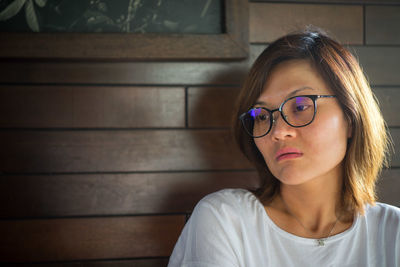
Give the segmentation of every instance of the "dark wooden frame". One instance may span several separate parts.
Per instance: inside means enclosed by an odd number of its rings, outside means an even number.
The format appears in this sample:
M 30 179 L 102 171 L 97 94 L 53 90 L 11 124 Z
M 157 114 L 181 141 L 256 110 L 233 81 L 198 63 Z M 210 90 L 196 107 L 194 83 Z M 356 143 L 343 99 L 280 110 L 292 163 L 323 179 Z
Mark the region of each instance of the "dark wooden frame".
M 199 35 L 189 34 L 147 34 L 99 33 L 0 33 L 0 58 L 40 59 L 95 60 L 142 61 L 153 60 L 228 60 L 243 59 L 248 56 L 248 0 L 225 0 L 225 11 L 226 33 L 220 34 Z

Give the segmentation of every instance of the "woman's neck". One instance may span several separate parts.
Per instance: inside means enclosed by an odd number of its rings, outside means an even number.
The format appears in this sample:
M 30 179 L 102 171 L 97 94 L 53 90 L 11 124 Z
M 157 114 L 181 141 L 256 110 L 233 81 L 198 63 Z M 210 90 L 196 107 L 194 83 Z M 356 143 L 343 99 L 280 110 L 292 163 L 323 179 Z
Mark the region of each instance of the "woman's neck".
M 280 189 L 280 193 L 271 203 L 270 207 L 273 209 L 271 214 L 267 211 L 273 217 L 275 217 L 275 222 L 285 230 L 303 237 L 316 238 L 320 238 L 339 233 L 349 228 L 352 222 L 352 216 L 344 212 L 341 202 L 341 198 L 342 178 L 338 176 L 332 177 L 321 177 L 311 180 L 306 183 L 299 185 L 289 185 L 281 184 Z
M 280 204 L 281 210 L 291 216 L 296 220 L 300 222 L 302 226 L 312 233 L 319 233 L 323 234 L 327 228 L 328 228 L 340 217 L 342 210 L 339 199 L 340 199 L 340 192 L 328 187 L 329 189 L 325 188 L 321 188 L 318 190 L 307 190 L 307 188 L 295 186 L 288 186 L 282 185 L 279 197 L 277 200 Z

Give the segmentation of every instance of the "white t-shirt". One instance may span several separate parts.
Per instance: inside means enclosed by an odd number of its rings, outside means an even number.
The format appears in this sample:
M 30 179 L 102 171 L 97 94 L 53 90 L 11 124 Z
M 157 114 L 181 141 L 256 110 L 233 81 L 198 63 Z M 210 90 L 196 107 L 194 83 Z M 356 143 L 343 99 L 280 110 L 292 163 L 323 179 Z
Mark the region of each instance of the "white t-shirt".
M 244 189 L 225 189 L 206 196 L 197 204 L 189 220 L 186 224 L 175 246 L 169 262 L 169 267 L 181 266 L 200 267 L 254 267 L 261 267 L 268 266 L 281 267 L 292 266 L 345 267 L 350 266 L 375 267 L 400 267 L 400 209 L 386 204 L 378 203 L 374 206 L 367 206 L 365 216 L 356 215 L 351 227 L 342 233 L 332 236 L 325 241 L 325 246 L 319 246 L 315 239 L 304 238 L 288 233 L 277 226 L 268 216 L 261 202 L 250 192 Z

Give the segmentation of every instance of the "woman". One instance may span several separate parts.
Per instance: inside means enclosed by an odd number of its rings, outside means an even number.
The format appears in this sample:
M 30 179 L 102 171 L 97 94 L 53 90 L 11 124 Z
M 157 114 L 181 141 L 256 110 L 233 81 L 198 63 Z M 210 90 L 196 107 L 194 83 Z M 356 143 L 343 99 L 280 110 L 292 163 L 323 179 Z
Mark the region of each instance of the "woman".
M 204 197 L 196 206 L 175 247 L 168 266 L 258 266 L 400 266 L 400 208 L 376 202 L 375 183 L 382 167 L 389 144 L 384 121 L 370 88 L 356 59 L 342 46 L 324 34 L 316 31 L 307 31 L 282 37 L 267 47 L 254 63 L 239 96 L 234 127 L 235 134 L 241 150 L 255 165 L 261 180 L 261 187 L 253 192 L 243 189 L 225 189 Z

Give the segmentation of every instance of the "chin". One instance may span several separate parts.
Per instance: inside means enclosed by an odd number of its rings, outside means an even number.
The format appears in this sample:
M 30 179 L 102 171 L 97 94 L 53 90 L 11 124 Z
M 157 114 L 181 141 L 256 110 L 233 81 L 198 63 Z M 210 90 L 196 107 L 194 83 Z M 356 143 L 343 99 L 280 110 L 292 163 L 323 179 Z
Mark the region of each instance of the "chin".
M 308 181 L 307 180 L 301 179 L 280 179 L 278 180 L 282 183 L 281 184 L 292 186 L 304 184 L 304 183 Z
M 296 175 L 293 175 L 293 172 L 289 172 L 289 174 L 288 174 L 285 172 L 282 172 L 277 175 L 273 175 L 283 184 L 288 185 L 299 185 L 305 183 L 311 179 L 305 177 L 310 177 L 304 174 L 304 173 Z M 285 176 L 285 173 L 287 174 Z

